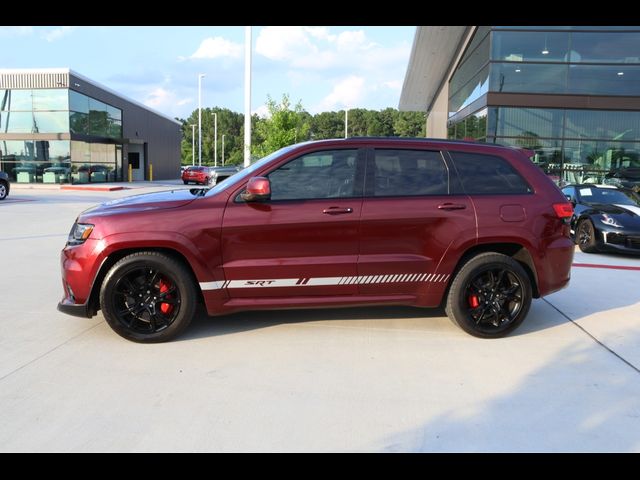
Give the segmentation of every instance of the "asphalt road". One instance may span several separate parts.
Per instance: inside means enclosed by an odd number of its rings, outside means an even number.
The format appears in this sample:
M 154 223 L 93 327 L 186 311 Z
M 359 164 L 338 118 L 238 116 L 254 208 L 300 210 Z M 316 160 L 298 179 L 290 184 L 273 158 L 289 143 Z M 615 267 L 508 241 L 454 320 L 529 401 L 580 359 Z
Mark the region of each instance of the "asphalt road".
M 17 187 L 0 207 L 0 451 L 125 451 L 402 451 L 555 452 L 559 451 L 640 452 L 640 308 L 639 271 L 575 266 L 570 288 L 534 302 L 527 321 L 510 338 L 481 341 L 462 332 L 439 311 L 397 307 L 243 313 L 211 319 L 201 312 L 185 335 L 171 343 L 152 345 L 132 344 L 113 333 L 100 315 L 89 320 L 67 316 L 55 310 L 62 293 L 58 255 L 77 213 L 95 203 L 160 187 L 116 192 L 71 192 Z M 640 257 L 576 254 L 575 263 L 640 267 Z

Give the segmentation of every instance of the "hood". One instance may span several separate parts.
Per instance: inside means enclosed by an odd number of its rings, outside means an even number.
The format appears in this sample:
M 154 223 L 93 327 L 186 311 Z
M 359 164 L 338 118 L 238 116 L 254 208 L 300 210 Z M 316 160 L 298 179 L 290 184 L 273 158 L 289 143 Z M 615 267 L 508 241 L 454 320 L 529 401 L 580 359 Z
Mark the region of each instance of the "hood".
M 110 201 L 97 205 L 83 212 L 83 214 L 100 215 L 106 215 L 129 212 L 135 212 L 164 209 L 169 209 L 181 207 L 187 205 L 196 199 L 203 196 L 207 189 L 193 188 L 191 189 L 182 189 L 143 194 L 126 197 Z
M 626 213 L 632 216 L 633 217 L 640 217 L 640 206 L 617 204 L 612 206 L 616 207 L 622 211 L 617 213 Z

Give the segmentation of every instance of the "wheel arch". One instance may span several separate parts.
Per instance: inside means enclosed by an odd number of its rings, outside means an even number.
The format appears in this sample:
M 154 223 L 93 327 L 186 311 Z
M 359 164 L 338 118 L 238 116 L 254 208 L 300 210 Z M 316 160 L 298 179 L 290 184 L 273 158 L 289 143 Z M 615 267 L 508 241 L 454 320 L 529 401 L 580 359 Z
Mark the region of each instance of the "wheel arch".
M 176 250 L 168 247 L 135 247 L 131 248 L 125 248 L 117 250 L 108 255 L 103 261 L 94 279 L 87 304 L 87 308 L 91 317 L 99 310 L 99 296 L 102 283 L 107 273 L 118 261 L 127 256 L 134 253 L 145 251 L 162 253 L 182 263 L 188 270 L 192 276 L 199 302 L 203 304 L 204 300 L 200 286 L 192 266 L 188 260 L 183 254 Z
M 528 249 L 521 244 L 509 242 L 503 243 L 488 243 L 475 245 L 467 249 L 460 258 L 457 263 L 449 280 L 447 287 L 443 296 L 443 302 L 445 302 L 454 279 L 464 264 L 470 259 L 480 254 L 491 252 L 503 254 L 512 258 L 518 262 L 523 267 L 531 282 L 532 292 L 534 298 L 540 298 L 537 273 L 533 259 Z

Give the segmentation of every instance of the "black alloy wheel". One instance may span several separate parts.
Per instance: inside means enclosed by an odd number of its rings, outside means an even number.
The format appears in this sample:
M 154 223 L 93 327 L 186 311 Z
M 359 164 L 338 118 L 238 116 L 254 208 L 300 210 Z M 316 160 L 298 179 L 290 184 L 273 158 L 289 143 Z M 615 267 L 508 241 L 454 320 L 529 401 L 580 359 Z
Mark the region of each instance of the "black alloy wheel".
M 116 332 L 127 339 L 139 342 L 159 342 L 169 340 L 182 332 L 190 322 L 195 310 L 196 297 L 194 281 L 190 273 L 181 262 L 158 252 L 139 252 L 123 258 L 112 267 L 105 278 L 100 293 L 100 304 L 106 320 Z
M 486 338 L 492 338 L 504 336 L 519 326 L 527 315 L 532 300 L 532 289 L 529 277 L 521 265 L 510 257 L 496 253 L 484 253 L 473 258 L 462 267 L 453 282 L 448 296 L 446 310 L 449 317 L 465 331 L 475 336 Z
M 587 219 L 583 219 L 585 220 L 581 220 L 577 227 L 576 238 L 578 245 L 581 251 L 587 253 L 594 253 L 598 251 L 596 243 L 596 238 L 595 229 L 592 222 Z

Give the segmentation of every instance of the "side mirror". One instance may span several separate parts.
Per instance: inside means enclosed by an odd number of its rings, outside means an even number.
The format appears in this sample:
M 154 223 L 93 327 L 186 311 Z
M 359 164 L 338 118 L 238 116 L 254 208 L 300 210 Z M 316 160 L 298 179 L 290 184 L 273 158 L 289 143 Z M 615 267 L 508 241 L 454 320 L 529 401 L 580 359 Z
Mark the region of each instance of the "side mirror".
M 572 196 L 570 195 L 565 195 L 566 199 L 570 202 L 572 201 Z
M 248 181 L 245 191 L 241 194 L 241 198 L 246 202 L 257 202 L 270 200 L 271 195 L 270 180 L 265 177 L 253 177 Z

